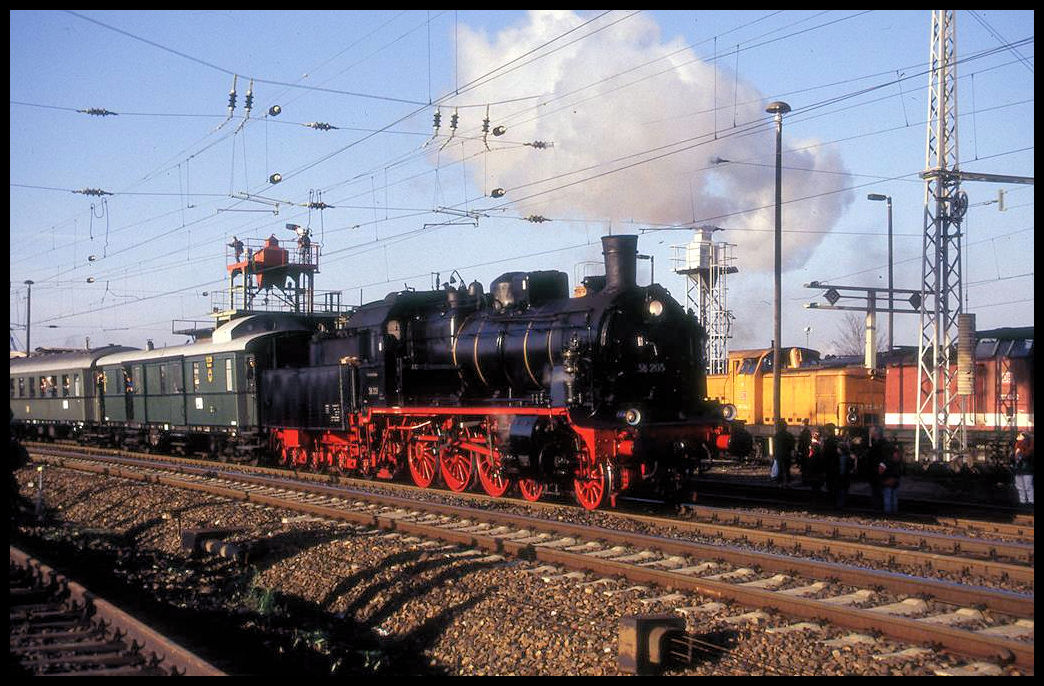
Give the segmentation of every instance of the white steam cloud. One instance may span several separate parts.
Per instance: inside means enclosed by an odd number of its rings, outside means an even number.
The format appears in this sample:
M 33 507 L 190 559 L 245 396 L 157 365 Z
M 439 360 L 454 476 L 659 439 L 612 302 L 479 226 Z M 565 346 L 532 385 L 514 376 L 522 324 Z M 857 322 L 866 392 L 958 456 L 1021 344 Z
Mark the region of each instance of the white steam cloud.
M 766 98 L 727 69 L 701 60 L 680 39 L 664 42 L 654 21 L 638 14 L 586 38 L 580 37 L 614 21 L 611 15 L 545 45 L 586 20 L 572 11 L 532 11 L 524 24 L 502 30 L 493 36 L 462 27 L 459 42 L 460 85 L 479 79 L 480 86 L 461 95 L 461 103 L 502 102 L 515 98 L 539 97 L 490 107 L 491 127 L 504 124 L 508 132 L 500 139 L 488 136 L 493 151 L 474 159 L 471 166 L 481 188 L 487 193 L 500 186 L 521 214 L 539 214 L 556 219 L 633 221 L 640 226 L 714 224 L 727 229 L 721 238 L 735 245 L 743 271 L 772 270 L 775 188 L 775 133 Z M 784 158 L 783 211 L 785 269 L 800 268 L 852 198 L 851 191 L 839 192 L 847 178 L 836 153 L 790 135 L 783 121 Z M 554 143 L 552 148 L 541 150 L 530 146 L 498 149 L 503 141 Z M 462 153 L 468 155 L 483 151 L 482 142 L 470 142 Z

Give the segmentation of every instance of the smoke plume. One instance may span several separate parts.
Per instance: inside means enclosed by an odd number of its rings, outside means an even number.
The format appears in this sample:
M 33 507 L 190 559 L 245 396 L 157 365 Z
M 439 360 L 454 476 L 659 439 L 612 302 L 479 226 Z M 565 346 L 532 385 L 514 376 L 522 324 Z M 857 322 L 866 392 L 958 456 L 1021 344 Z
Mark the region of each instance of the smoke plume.
M 663 40 L 656 22 L 640 13 L 583 38 L 620 17 L 607 15 L 550 43 L 588 19 L 570 11 L 531 11 L 524 22 L 491 35 L 463 27 L 459 39 L 460 84 L 478 83 L 460 95 L 460 103 L 520 101 L 490 106 L 491 128 L 502 124 L 507 130 L 501 138 L 488 137 L 492 151 L 484 154 L 482 141 L 469 142 L 465 155 L 480 153 L 470 165 L 481 189 L 504 188 L 514 211 L 565 220 L 635 221 L 627 230 L 648 226 L 713 224 L 727 229 L 721 239 L 737 245 L 735 253 L 745 271 L 772 270 L 775 188 L 775 129 L 765 108 L 769 100 L 727 68 L 701 59 L 681 39 Z M 837 153 L 798 138 L 783 124 L 784 269 L 800 268 L 851 199 L 852 192 L 838 192 L 846 178 Z M 517 143 L 551 142 L 547 149 Z

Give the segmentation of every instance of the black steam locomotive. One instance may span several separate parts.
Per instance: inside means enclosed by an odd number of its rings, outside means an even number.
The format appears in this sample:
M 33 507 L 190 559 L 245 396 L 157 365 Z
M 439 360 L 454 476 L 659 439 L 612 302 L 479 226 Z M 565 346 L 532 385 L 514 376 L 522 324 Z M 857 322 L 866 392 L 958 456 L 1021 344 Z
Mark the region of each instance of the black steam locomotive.
M 574 491 L 579 504 L 590 510 L 611 502 L 623 491 L 675 492 L 690 486 L 700 460 L 728 446 L 728 434 L 720 405 L 705 400 L 703 332 L 696 320 L 659 285 L 636 285 L 637 236 L 604 236 L 605 276 L 587 277 L 572 298 L 565 273 L 557 271 L 509 272 L 494 280 L 486 294 L 478 282 L 431 291 L 402 291 L 356 309 L 343 327 L 312 337 L 308 364 L 265 370 L 259 386 L 259 412 L 275 454 L 285 466 L 341 469 L 378 478 L 393 478 L 406 469 L 417 486 L 429 487 L 440 477 L 452 491 L 466 490 L 477 479 L 488 494 L 501 497 L 516 483 L 524 498 L 536 501 L 547 487 Z

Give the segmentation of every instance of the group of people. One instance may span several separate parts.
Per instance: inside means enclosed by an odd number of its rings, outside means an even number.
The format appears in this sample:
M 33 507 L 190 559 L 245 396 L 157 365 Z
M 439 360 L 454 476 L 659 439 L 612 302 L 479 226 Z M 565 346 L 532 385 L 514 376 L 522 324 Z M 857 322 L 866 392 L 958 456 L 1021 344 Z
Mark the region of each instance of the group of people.
M 310 262 L 311 232 L 309 228 L 294 224 L 287 223 L 286 228 L 295 232 L 298 238 L 297 243 L 301 262 L 306 263 Z M 241 262 L 245 247 L 243 241 L 233 234 L 232 241 L 227 244 L 234 252 L 236 263 Z M 267 241 L 267 245 L 278 246 L 278 240 L 273 233 Z
M 788 487 L 792 479 L 791 468 L 796 463 L 803 484 L 809 486 L 813 493 L 820 494 L 825 485 L 836 509 L 843 509 L 853 477 L 868 483 L 875 507 L 886 514 L 898 514 L 898 490 L 903 470 L 902 445 L 893 437 L 887 440 L 880 426 L 871 426 L 866 437 L 839 432 L 833 423 L 813 429 L 805 419 L 801 431 L 796 439 L 788 430 L 786 423 L 780 419 L 774 438 L 774 455 L 770 477 L 783 488 Z M 1019 432 L 1013 447 L 1012 466 L 1014 489 L 1020 506 L 1033 508 L 1033 438 L 1028 432 Z
M 797 439 L 790 433 L 784 421 L 779 421 L 774 439 L 774 457 L 771 476 L 783 489 L 790 485 L 792 464 L 797 463 L 802 483 L 809 486 L 814 493 L 821 493 L 825 485 L 836 509 L 844 509 L 853 476 L 869 483 L 875 506 L 886 514 L 896 514 L 898 510 L 898 491 L 902 470 L 902 458 L 901 445 L 896 441 L 887 439 L 879 426 L 872 426 L 866 438 L 841 431 L 833 424 L 813 429 L 805 419 Z

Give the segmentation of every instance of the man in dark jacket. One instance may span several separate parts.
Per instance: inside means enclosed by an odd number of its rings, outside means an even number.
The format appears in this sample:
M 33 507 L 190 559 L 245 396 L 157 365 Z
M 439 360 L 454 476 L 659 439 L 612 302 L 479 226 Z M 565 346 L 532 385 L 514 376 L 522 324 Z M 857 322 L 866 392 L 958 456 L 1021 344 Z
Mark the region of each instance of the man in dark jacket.
M 868 484 L 871 492 L 873 507 L 879 510 L 883 509 L 881 477 L 881 465 L 885 465 L 893 450 L 891 442 L 886 439 L 882 430 L 878 425 L 870 428 L 870 443 L 866 458 L 860 462 L 860 475 Z
M 776 481 L 782 486 L 788 486 L 790 482 L 790 471 L 793 453 L 795 446 L 795 440 L 793 436 L 787 429 L 785 421 L 781 419 L 777 425 L 777 430 L 774 439 L 774 443 L 775 459 L 778 463 L 778 474 Z

